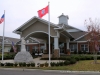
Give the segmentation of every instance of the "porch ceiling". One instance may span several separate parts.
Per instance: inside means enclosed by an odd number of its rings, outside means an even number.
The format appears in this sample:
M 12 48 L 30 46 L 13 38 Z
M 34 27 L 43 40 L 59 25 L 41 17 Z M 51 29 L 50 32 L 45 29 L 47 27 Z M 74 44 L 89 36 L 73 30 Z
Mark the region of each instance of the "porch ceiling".
M 27 40 L 30 36 L 31 37 L 44 40 L 48 42 L 48 34 L 39 32 L 37 32 L 32 34 L 26 38 Z M 51 41 L 52 43 L 53 41 L 53 37 L 50 37 Z
M 38 32 L 39 33 L 35 33 L 30 36 L 33 37 L 44 39 L 47 39 L 48 37 L 48 35 L 47 34 Z

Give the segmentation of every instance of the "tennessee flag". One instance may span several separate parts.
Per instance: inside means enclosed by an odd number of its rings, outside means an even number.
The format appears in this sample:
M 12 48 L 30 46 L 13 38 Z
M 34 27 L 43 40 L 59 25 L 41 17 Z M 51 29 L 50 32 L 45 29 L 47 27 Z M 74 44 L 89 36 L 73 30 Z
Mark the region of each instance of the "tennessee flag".
M 38 16 L 41 18 L 48 13 L 48 9 L 49 9 L 47 5 L 46 7 L 41 9 L 42 10 L 38 10 Z
M 4 13 L 0 19 L 0 25 L 4 20 Z

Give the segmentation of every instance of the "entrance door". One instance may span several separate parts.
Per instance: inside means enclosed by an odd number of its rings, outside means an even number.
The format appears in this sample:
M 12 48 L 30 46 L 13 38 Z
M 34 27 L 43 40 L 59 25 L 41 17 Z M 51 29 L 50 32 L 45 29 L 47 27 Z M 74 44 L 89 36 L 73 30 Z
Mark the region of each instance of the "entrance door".
M 38 47 L 37 46 L 33 46 L 33 47 L 32 51 L 33 49 L 32 54 L 37 55 L 38 55 Z

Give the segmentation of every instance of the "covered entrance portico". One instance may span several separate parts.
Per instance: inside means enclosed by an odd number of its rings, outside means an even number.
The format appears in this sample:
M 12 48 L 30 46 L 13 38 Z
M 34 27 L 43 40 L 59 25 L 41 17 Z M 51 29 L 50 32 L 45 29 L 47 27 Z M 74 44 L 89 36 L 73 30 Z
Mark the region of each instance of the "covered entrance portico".
M 31 53 L 35 52 L 33 53 L 38 52 L 36 53 L 40 52 L 44 54 L 48 54 L 49 50 L 48 49 L 49 44 L 48 46 L 48 22 L 37 17 L 33 17 L 33 18 L 14 31 L 15 33 L 20 34 L 20 37 L 24 37 L 27 43 L 27 47 L 26 48 L 30 47 L 29 48 L 29 50 Z M 69 43 L 72 38 L 72 36 L 63 28 L 65 27 L 60 27 L 55 25 L 55 24 L 50 23 L 50 47 L 51 53 L 53 57 L 59 57 L 61 52 L 61 54 L 66 54 L 67 52 L 68 50 L 69 52 Z M 31 41 L 28 40 L 31 38 Z M 35 40 L 34 42 L 34 38 L 36 38 Z

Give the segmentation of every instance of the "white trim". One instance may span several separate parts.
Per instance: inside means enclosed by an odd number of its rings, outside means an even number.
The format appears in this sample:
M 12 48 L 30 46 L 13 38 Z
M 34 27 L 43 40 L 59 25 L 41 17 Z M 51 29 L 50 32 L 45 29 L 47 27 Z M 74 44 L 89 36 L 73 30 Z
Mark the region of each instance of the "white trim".
M 76 29 L 68 29 L 65 31 L 70 32 L 78 32 L 80 30 Z
M 26 45 L 31 44 L 40 44 L 38 43 L 26 43 Z
M 30 39 L 34 40 L 39 43 L 40 43 L 37 39 L 30 37 Z
M 63 29 L 64 25 L 63 23 L 62 27 L 58 26 L 58 28 L 53 28 L 55 29 L 59 30 L 57 29 Z
M 18 31 L 15 32 L 18 34 L 22 34 L 22 32 Z
M 79 43 L 88 42 L 86 41 L 76 41 Z
M 27 43 L 24 45 L 27 45 L 34 44 L 32 45 L 36 44 L 40 44 L 38 43 Z M 18 44 L 16 45 L 20 45 L 22 44 Z

